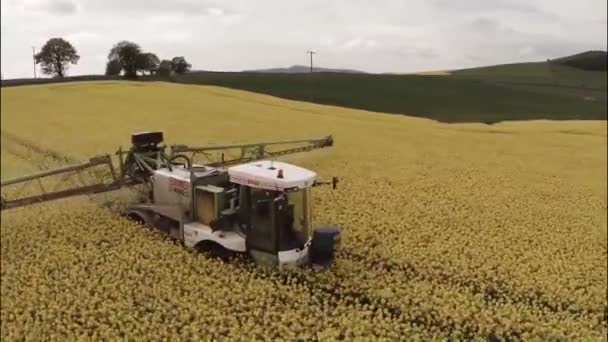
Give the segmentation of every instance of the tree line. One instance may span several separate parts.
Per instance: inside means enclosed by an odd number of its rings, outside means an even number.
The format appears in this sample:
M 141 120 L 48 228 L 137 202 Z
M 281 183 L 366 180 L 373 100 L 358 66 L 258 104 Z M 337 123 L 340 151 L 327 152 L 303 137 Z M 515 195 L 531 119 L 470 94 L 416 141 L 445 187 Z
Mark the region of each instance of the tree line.
M 188 72 L 191 68 L 191 64 L 187 62 L 183 56 L 177 56 L 170 59 L 166 59 L 160 60 L 156 54 L 143 51 L 139 45 L 133 42 L 127 41 L 120 41 L 112 47 L 108 55 L 108 59 L 106 66 L 105 74 L 113 76 L 121 75 L 125 78 L 134 79 L 141 75 L 157 75 L 166 77 L 174 73 L 181 74 Z M 69 42 L 62 38 L 50 38 L 38 53 L 34 57 L 36 65 L 40 64 L 42 73 L 63 79 L 70 65 L 79 63 L 80 57 L 75 47 Z

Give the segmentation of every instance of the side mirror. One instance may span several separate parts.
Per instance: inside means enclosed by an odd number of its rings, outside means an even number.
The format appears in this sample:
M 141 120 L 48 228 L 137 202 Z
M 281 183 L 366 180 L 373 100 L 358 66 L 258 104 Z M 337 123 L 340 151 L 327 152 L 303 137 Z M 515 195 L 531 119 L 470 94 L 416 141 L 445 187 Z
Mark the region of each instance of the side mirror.
M 332 177 L 332 181 L 330 182 L 315 181 L 313 184 L 313 186 L 317 186 L 326 185 L 332 184 L 333 189 L 335 190 L 339 181 L 339 180 L 336 176 Z

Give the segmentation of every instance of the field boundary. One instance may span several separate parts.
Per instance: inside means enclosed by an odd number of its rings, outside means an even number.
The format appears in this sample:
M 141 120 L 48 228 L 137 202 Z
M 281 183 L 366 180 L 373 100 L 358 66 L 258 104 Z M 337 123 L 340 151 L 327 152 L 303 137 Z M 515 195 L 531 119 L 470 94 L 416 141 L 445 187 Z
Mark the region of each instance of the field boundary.
M 73 76 L 62 78 L 45 78 L 31 79 L 33 78 L 15 79 L 1 80 L 0 87 L 12 87 L 21 86 L 38 85 L 60 83 L 78 82 L 93 81 L 118 81 L 125 80 L 120 76 L 89 75 L 85 75 L 83 76 Z

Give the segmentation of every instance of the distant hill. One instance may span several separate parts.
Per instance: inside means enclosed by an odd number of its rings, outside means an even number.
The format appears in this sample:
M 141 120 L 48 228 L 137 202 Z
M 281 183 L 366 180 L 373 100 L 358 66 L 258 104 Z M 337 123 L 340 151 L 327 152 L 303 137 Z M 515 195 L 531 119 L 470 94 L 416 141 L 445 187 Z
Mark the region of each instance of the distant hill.
M 246 70 L 242 72 L 270 73 L 284 73 L 291 74 L 310 73 L 310 67 L 301 65 L 294 65 L 288 68 L 274 68 L 266 69 Z M 364 74 L 365 72 L 357 70 L 345 69 L 333 69 L 329 68 L 313 67 L 313 72 L 343 73 L 351 73 Z
M 606 98 L 605 94 L 601 94 L 607 87 L 606 71 L 594 71 L 577 68 L 560 63 L 546 62 L 533 62 L 529 63 L 518 63 L 466 69 L 456 70 L 450 72 L 450 76 L 454 78 L 465 79 L 473 79 L 496 84 L 523 87 L 528 90 L 553 93 L 558 92 L 573 96 L 581 96 L 586 93 L 593 92 L 600 92 L 600 94 L 594 94 Z
M 189 84 L 212 85 L 262 93 L 288 99 L 374 111 L 422 117 L 445 122 L 481 122 L 489 124 L 509 120 L 607 120 L 606 71 L 587 71 L 563 65 L 543 62 L 502 65 L 446 72 L 444 76 L 337 73 L 247 73 L 243 72 L 225 73 L 190 73 L 178 76 L 174 81 Z
M 445 122 L 481 122 L 489 124 L 510 120 L 607 120 L 607 71 L 587 71 L 592 62 L 605 58 L 605 53 L 588 52 L 545 62 L 518 63 L 448 71 L 437 77 L 438 71 L 424 75 L 406 74 L 373 74 L 348 70 L 319 68 L 311 75 L 307 66 L 295 66 L 284 69 L 253 70 L 248 72 L 217 72 L 199 71 L 173 76 L 169 79 L 152 76 L 143 76 L 142 81 L 168 81 L 188 84 L 211 85 L 251 91 L 288 99 L 388 113 L 422 117 Z M 2 80 L 2 86 L 10 86 L 58 81 L 55 79 L 43 80 Z M 94 75 L 62 81 L 91 80 L 104 77 Z
M 608 53 L 605 51 L 599 51 L 588 51 L 581 53 L 573 55 L 550 60 L 548 61 L 551 63 L 564 65 L 584 70 L 595 71 L 606 71 L 608 68 Z

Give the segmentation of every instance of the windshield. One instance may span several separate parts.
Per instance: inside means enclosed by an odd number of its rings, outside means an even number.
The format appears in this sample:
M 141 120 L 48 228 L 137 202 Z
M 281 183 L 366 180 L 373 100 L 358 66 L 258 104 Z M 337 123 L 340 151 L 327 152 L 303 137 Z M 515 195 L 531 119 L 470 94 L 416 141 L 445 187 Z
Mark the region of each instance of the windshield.
M 250 196 L 244 195 L 240 204 L 249 207 L 245 202 L 250 201 L 250 207 L 245 214 L 245 220 L 249 222 L 249 229 L 247 233 L 248 244 L 256 249 L 272 253 L 277 250 L 283 251 L 301 248 L 309 240 L 312 225 L 311 218 L 311 204 L 310 188 L 289 192 L 277 192 L 255 189 L 247 190 Z
M 303 241 L 305 241 L 310 237 L 311 223 L 311 212 L 310 208 L 311 192 L 309 187 L 305 189 L 301 189 L 297 191 L 287 193 L 288 205 L 293 208 L 293 230 L 300 235 Z

